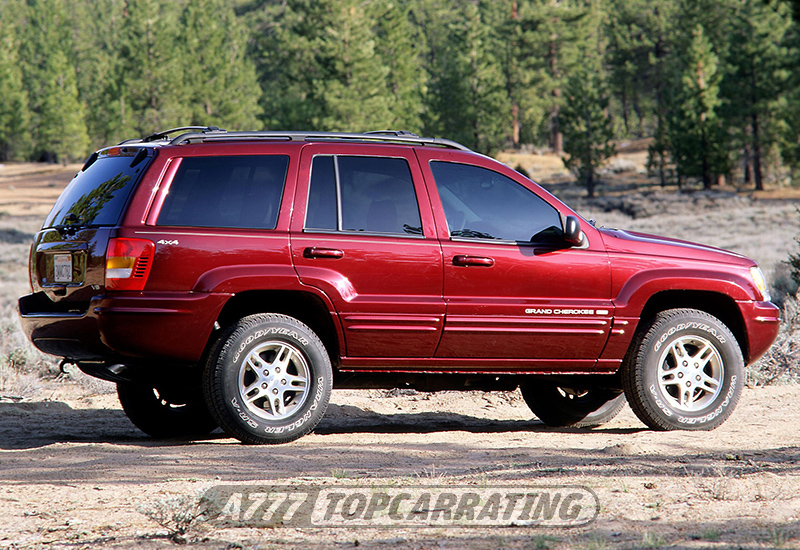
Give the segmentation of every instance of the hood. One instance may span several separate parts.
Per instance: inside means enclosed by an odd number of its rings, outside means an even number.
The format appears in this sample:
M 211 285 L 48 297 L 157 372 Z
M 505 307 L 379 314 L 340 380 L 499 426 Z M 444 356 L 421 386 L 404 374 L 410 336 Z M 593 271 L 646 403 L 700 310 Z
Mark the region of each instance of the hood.
M 707 262 L 714 262 L 745 267 L 756 265 L 756 262 L 742 255 L 717 248 L 688 241 L 616 229 L 598 228 L 608 252 L 635 254 L 699 260 Z

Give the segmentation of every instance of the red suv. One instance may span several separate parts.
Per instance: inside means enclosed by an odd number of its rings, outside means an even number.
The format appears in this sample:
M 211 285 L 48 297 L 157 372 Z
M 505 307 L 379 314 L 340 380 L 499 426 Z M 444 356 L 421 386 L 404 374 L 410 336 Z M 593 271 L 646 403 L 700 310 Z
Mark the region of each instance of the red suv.
M 365 133 L 227 132 L 214 128 L 179 128 L 94 152 L 58 200 L 35 239 L 30 256 L 31 293 L 18 301 L 23 325 L 35 345 L 94 376 L 116 382 L 121 405 L 135 426 L 157 437 L 201 435 L 217 427 L 247 443 L 286 443 L 311 431 L 324 414 L 332 388 L 385 388 L 511 390 L 519 387 L 533 412 L 548 426 L 593 426 L 612 418 L 627 400 L 640 419 L 653 429 L 712 429 L 730 416 L 743 386 L 743 367 L 763 354 L 775 339 L 780 321 L 757 264 L 746 257 L 697 244 L 593 226 L 536 184 L 506 166 L 453 142 L 400 132 Z

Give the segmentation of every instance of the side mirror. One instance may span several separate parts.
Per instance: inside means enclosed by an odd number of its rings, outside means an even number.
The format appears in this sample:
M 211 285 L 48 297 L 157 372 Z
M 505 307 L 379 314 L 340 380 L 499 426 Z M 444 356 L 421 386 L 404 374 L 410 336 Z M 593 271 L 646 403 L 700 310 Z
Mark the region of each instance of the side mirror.
M 579 246 L 583 244 L 584 238 L 579 219 L 574 216 L 567 216 L 565 220 L 564 229 L 564 240 L 569 244 L 575 246 Z

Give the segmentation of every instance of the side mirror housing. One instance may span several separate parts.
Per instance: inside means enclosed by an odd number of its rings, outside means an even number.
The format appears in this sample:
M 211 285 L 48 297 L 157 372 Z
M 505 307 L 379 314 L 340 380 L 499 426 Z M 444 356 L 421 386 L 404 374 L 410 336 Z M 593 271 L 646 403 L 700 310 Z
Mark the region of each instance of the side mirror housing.
M 567 216 L 564 225 L 564 240 L 569 244 L 573 246 L 579 246 L 583 244 L 584 239 L 584 235 L 578 218 L 574 216 Z

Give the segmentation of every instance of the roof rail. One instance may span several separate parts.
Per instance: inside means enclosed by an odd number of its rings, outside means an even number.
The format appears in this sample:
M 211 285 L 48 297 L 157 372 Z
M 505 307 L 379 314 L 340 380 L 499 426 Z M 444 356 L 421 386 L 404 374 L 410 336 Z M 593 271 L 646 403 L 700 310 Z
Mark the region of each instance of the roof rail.
M 214 126 L 205 127 L 203 126 L 182 126 L 155 133 L 145 137 L 124 140 L 118 145 L 138 143 L 147 143 L 164 140 L 170 136 L 168 135 L 178 132 L 192 131 L 209 132 L 226 132 L 226 131 Z
M 472 151 L 467 147 L 454 141 L 440 138 L 432 138 L 420 137 L 415 134 L 404 131 L 377 131 L 361 133 L 327 132 L 281 131 L 228 132 L 214 127 L 204 128 L 187 127 L 170 130 L 149 136 L 155 139 L 161 139 L 170 133 L 182 130 L 203 130 L 199 132 L 192 131 L 181 134 L 170 141 L 170 145 L 178 145 L 211 141 L 254 140 L 316 141 L 338 141 L 403 143 L 444 147 L 466 151 Z

